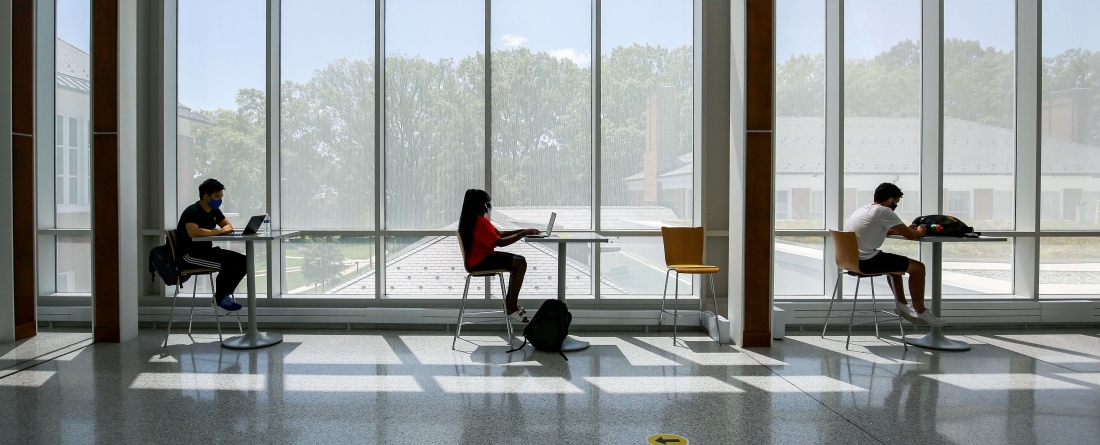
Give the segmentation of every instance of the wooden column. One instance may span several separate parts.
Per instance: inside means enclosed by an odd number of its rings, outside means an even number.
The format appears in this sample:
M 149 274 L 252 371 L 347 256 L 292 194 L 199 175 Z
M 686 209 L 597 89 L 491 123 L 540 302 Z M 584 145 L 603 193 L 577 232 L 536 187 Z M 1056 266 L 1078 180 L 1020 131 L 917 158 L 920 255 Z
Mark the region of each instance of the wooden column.
M 118 0 L 93 0 L 91 11 L 91 67 L 92 151 L 91 161 L 92 219 L 93 333 L 95 342 L 117 342 L 121 341 L 119 309 L 120 294 L 119 271 L 120 257 L 119 240 L 119 185 L 118 54 Z
M 37 332 L 36 309 L 37 285 L 36 262 L 36 213 L 32 204 L 36 202 L 34 125 L 35 121 L 34 84 L 34 16 L 35 0 L 12 0 L 12 120 L 12 196 L 13 248 L 13 279 L 15 339 L 19 340 L 35 336 Z M 37 205 L 53 205 L 51 201 Z
M 774 207 L 774 106 L 774 0 L 739 0 L 732 3 L 731 18 L 731 85 L 730 226 L 730 304 L 731 336 L 742 347 L 769 347 L 771 343 Z

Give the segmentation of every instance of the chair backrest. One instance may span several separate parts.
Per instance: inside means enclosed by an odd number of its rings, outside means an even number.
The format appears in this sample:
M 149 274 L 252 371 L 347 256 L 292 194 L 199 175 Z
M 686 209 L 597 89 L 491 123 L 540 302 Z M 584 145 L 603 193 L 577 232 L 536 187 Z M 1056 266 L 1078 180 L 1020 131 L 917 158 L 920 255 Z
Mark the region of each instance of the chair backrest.
M 854 272 L 861 273 L 859 269 L 859 252 L 857 239 L 855 232 L 850 232 L 830 230 L 830 234 L 833 241 L 835 252 L 835 259 L 837 266 L 842 269 Z
M 462 260 L 462 264 L 465 271 L 470 272 L 466 265 L 466 256 L 465 249 L 461 234 L 460 232 L 456 231 L 456 236 L 460 250 Z
M 171 250 L 173 260 L 179 259 L 176 253 L 177 234 L 175 229 L 170 229 L 165 231 L 166 239 L 166 243 Z
M 701 227 L 661 227 L 666 266 L 679 265 L 702 265 L 705 239 L 705 229 Z

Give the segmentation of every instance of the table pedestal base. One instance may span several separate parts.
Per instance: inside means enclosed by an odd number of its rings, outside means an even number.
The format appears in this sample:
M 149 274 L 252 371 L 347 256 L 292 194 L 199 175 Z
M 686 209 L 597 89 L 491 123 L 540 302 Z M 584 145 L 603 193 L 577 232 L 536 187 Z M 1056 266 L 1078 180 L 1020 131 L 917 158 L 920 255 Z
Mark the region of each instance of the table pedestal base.
M 904 340 L 908 344 L 930 349 L 953 351 L 963 351 L 970 350 L 971 346 L 968 343 L 952 340 L 943 335 L 941 327 L 932 327 L 930 333 L 920 337 L 908 336 Z
M 221 346 L 232 349 L 253 349 L 260 348 L 277 344 L 283 341 L 283 335 L 276 333 L 266 333 L 251 330 L 242 335 L 225 339 Z
M 567 352 L 577 351 L 585 349 L 589 347 L 589 342 L 578 339 L 572 336 L 567 336 L 563 342 L 561 349 L 562 351 Z

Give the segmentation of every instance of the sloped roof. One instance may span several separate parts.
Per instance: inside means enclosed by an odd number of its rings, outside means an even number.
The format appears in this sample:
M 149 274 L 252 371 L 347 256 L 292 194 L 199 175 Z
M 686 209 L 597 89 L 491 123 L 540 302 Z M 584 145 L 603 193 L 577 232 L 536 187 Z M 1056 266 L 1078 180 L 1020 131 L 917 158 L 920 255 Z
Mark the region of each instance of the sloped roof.
M 88 53 L 59 38 L 57 38 L 55 47 L 56 81 L 56 87 L 85 94 L 90 94 L 90 57 Z M 211 125 L 216 122 L 182 104 L 177 104 L 178 117 L 205 124 Z
M 544 230 L 552 212 L 556 212 L 555 230 L 582 230 L 591 228 L 591 208 L 587 206 L 518 206 L 514 207 L 494 207 L 492 217 L 494 222 L 504 228 L 536 228 Z M 659 206 L 603 206 L 600 211 L 603 221 L 602 228 L 608 230 L 635 228 L 634 226 L 628 227 L 632 221 L 635 225 L 652 226 L 668 225 L 680 220 L 673 210 Z
M 847 118 L 845 126 L 845 173 L 914 174 L 919 173 L 920 151 L 920 127 L 918 118 Z M 1015 163 L 1015 143 L 1013 130 L 952 118 L 945 118 L 944 139 L 945 151 L 944 174 L 1012 174 Z M 819 117 L 777 117 L 776 122 L 776 171 L 780 174 L 819 174 L 824 171 L 824 119 Z M 1043 137 L 1042 174 L 1086 174 L 1100 171 L 1100 147 Z
M 386 288 L 385 293 L 395 295 L 461 295 L 466 277 L 457 238 L 453 236 L 424 237 L 420 242 L 403 249 L 387 262 Z M 528 263 L 528 270 L 524 283 L 523 291 L 524 295 L 539 294 L 552 295 L 556 293 L 557 253 L 541 245 L 519 242 L 501 250 L 524 256 Z M 325 292 L 329 294 L 345 295 L 369 293 L 374 285 L 374 270 Z M 588 267 L 567 259 L 567 289 L 582 289 L 589 288 L 591 277 Z M 601 282 L 601 292 L 607 294 L 627 294 L 625 290 L 604 278 Z M 484 280 L 471 280 L 471 297 L 483 295 Z M 500 286 L 494 282 L 492 286 Z

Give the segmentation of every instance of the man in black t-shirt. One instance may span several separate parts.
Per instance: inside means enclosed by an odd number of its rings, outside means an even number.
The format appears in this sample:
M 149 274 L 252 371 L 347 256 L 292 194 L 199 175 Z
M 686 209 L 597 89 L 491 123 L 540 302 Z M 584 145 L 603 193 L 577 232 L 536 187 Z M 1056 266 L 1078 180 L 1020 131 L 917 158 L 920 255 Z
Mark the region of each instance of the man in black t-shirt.
M 217 236 L 233 232 L 233 226 L 220 210 L 225 187 L 214 178 L 205 180 L 199 187 L 200 200 L 184 209 L 177 227 L 177 261 L 182 270 L 197 268 L 218 270 L 214 295 L 214 304 L 227 311 L 238 311 L 242 306 L 234 301 L 232 294 L 246 273 L 246 257 L 240 253 L 215 247 L 208 241 L 194 242 L 191 238 Z

